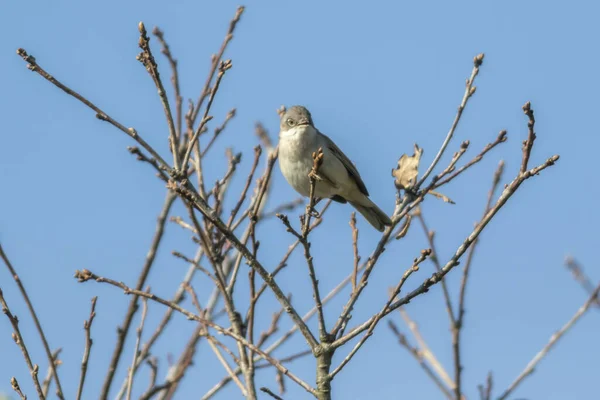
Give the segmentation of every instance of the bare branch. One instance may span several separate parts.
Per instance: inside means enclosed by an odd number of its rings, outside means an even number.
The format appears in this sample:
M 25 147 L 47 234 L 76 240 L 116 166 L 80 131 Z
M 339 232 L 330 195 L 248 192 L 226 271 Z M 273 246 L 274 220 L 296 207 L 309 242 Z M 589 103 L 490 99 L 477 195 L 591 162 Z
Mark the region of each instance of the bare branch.
M 350 224 L 352 231 L 352 242 L 354 258 L 354 266 L 352 276 L 352 292 L 356 291 L 357 283 L 357 277 L 360 259 L 358 251 L 358 229 L 356 225 L 356 213 L 352 211 L 351 215 Z
M 186 187 L 180 186 L 174 181 L 170 181 L 170 187 L 186 199 L 207 218 L 240 253 L 248 261 L 249 265 L 257 271 L 261 277 L 269 286 L 277 299 L 291 317 L 295 324 L 299 325 L 301 331 L 310 347 L 313 349 L 317 346 L 317 342 L 307 326 L 287 299 L 283 292 L 273 278 L 260 263 L 252 255 L 248 249 L 226 226 L 214 213 L 203 199 Z
M 522 108 L 524 112 L 528 118 L 528 138 L 523 143 L 523 154 L 520 172 L 525 173 L 528 167 L 528 163 L 533 145 L 536 138 L 536 135 L 534 131 L 535 122 L 534 113 L 533 109 L 531 107 L 531 103 L 528 101 Z
M 222 124 L 214 129 L 213 135 L 209 142 L 206 146 L 201 153 L 201 158 L 204 158 L 207 153 L 210 149 L 216 140 L 219 135 L 225 130 L 229 121 L 235 117 L 236 113 L 236 108 L 232 108 L 227 114 Z
M 137 369 L 148 356 L 153 345 L 164 332 L 171 319 L 174 310 L 171 308 L 167 308 L 161 321 L 150 338 L 141 348 L 135 367 Z M 180 304 L 184 297 L 186 284 L 189 284 L 194 276 L 197 269 L 196 264 L 202 259 L 203 252 L 199 249 L 194 260 L 194 264 L 190 265 L 182 283 L 177 290 L 171 301 L 177 304 Z M 123 398 L 127 387 L 128 377 L 125 377 L 118 394 L 116 398 L 119 400 Z M 151 390 L 149 388 L 147 392 Z
M 213 337 L 208 337 L 208 342 L 211 348 L 229 375 L 232 379 L 238 386 L 242 394 L 245 398 L 248 394 L 242 382 L 238 379 L 236 374 L 233 371 L 227 362 L 223 357 L 219 349 L 211 339 Z
M 440 380 L 444 382 L 444 386 L 454 390 L 455 384 L 440 361 L 437 358 L 425 340 L 420 331 L 417 324 L 408 314 L 405 307 L 400 307 L 399 311 L 402 318 L 411 332 L 418 344 L 419 352 L 421 358 L 427 361 Z
M 133 289 L 121 282 L 118 282 L 108 278 L 101 277 L 88 270 L 84 269 L 75 271 L 75 277 L 80 282 L 85 282 L 91 279 L 101 283 L 107 283 L 113 286 L 123 289 L 126 295 L 135 295 L 149 299 L 171 308 L 180 313 L 186 316 L 189 320 L 193 320 L 201 323 L 214 329 L 218 332 L 227 336 L 231 337 L 243 345 L 264 358 L 279 370 L 310 393 L 314 395 L 314 389 L 293 374 L 278 361 L 270 356 L 265 352 L 249 342 L 243 337 L 228 329 L 224 328 L 217 324 L 200 316 L 194 314 L 184 309 L 177 304 L 157 296 L 151 293 Z
M 164 170 L 158 163 L 156 159 L 147 157 L 137 146 L 128 146 L 127 149 L 132 155 L 135 155 L 137 160 L 143 162 L 150 164 L 157 172 L 157 176 L 162 180 L 167 183 L 168 177 Z
M 300 243 L 300 240 L 296 240 L 293 244 L 289 246 L 286 253 L 278 265 L 271 273 L 274 278 L 281 270 L 287 266 L 287 262 L 289 258 L 295 249 Z M 320 217 L 314 220 L 310 228 L 311 231 L 321 224 L 323 215 L 331 204 L 331 200 L 329 199 L 325 205 L 319 213 Z M 266 289 L 268 285 L 265 282 L 257 292 L 257 300 Z M 316 313 L 316 307 L 315 310 Z
M 433 189 L 435 189 L 448 183 L 464 172 L 475 164 L 482 160 L 486 153 L 487 153 L 498 145 L 507 141 L 507 134 L 506 130 L 502 130 L 498 135 L 495 141 L 486 145 L 483 150 L 472 159 L 464 165 L 457 170 L 450 174 L 445 178 L 441 179 L 443 175 L 441 175 L 439 180 L 434 184 Z
M 150 380 L 148 388 L 145 393 L 141 396 L 142 398 L 156 386 L 156 381 L 158 373 L 158 361 L 154 356 L 146 361 L 151 370 L 150 375 Z
M 501 400 L 505 400 L 516 388 L 524 379 L 533 373 L 537 365 L 548 353 L 567 331 L 572 328 L 579 319 L 587 312 L 590 307 L 598 298 L 600 291 L 600 283 L 594 290 L 588 299 L 578 310 L 568 322 L 555 333 L 551 337 L 549 341 L 542 349 L 529 363 L 521 373 L 509 387 L 502 394 L 498 399 Z
M 466 288 L 474 253 L 479 240 L 475 240 L 469 250 L 463 272 L 460 286 L 458 312 L 456 319 L 451 327 L 452 337 L 455 372 L 455 395 L 456 399 L 462 399 L 462 390 L 461 377 L 462 373 L 461 356 L 461 333 L 464 322 Z M 483 215 L 485 216 L 491 208 L 494 195 L 499 185 L 502 175 L 505 163 L 501 160 L 493 176 L 492 186 L 488 193 L 488 196 Z
M 35 57 L 30 55 L 23 49 L 21 48 L 17 50 L 17 54 L 22 57 L 24 61 L 28 63 L 27 68 L 34 72 L 36 72 L 45 79 L 65 92 L 69 95 L 74 97 L 91 109 L 96 113 L 96 117 L 101 120 L 109 123 L 129 136 L 142 146 L 153 158 L 157 160 L 161 167 L 168 171 L 171 170 L 169 166 L 161 156 L 149 145 L 145 141 L 137 132 L 134 128 L 127 128 L 112 118 L 94 104 L 76 92 L 64 85 L 43 69 L 36 61 Z
M 453 123 L 440 149 L 429 167 L 418 182 L 415 188 L 420 188 L 421 186 L 432 172 L 444 153 L 450 141 L 451 140 L 462 115 L 463 111 L 466 106 L 469 99 L 475 92 L 477 87 L 473 86 L 475 78 L 478 74 L 479 68 L 483 62 L 484 54 L 482 53 L 473 58 L 474 66 L 470 78 L 467 79 L 466 84 L 466 88 Z
M 284 399 L 275 394 L 269 389 L 265 387 L 261 387 L 260 390 L 265 393 L 272 397 L 273 398 L 277 400 L 282 400 Z
M 28 309 L 34 321 L 35 325 L 40 337 L 48 359 L 49 365 L 52 370 L 52 373 L 57 386 L 56 394 L 59 399 L 64 400 L 64 395 L 55 364 L 53 355 L 35 310 L 31 302 L 28 294 L 20 278 L 3 249 L 0 243 L 0 257 L 7 267 L 11 275 L 15 281 L 24 299 Z M 37 380 L 37 371 L 36 373 L 36 382 Z
M 173 86 L 176 104 L 176 137 L 178 141 L 181 140 L 182 135 L 182 97 L 180 93 L 179 77 L 178 72 L 178 65 L 177 60 L 173 58 L 169 46 L 164 38 L 164 33 L 158 27 L 154 27 L 152 31 L 153 34 L 158 40 L 162 46 L 161 53 L 165 55 L 171 67 L 172 73 L 171 81 Z
M 129 332 L 135 314 L 138 308 L 138 296 L 133 295 L 128 306 L 125 316 L 121 325 L 117 330 L 117 338 L 107 373 L 101 390 L 100 397 L 105 398 L 108 396 L 114 377 L 119 362 L 123 351 L 125 340 Z M 163 237 L 165 225 L 170 211 L 176 197 L 171 191 L 167 192 L 163 207 L 158 217 L 154 236 L 141 271 L 136 284 L 136 289 L 141 290 L 144 286 L 147 278 L 155 260 L 158 249 Z
M 19 395 L 22 400 L 26 400 L 27 398 L 27 397 L 22 391 L 20 387 L 16 378 L 12 376 L 11 381 L 11 385 L 14 391 Z
M 418 271 L 420 263 L 424 261 L 431 253 L 431 249 L 422 250 L 420 256 L 414 259 L 412 266 L 404 273 L 401 279 L 392 293 L 389 299 L 381 311 L 375 315 L 375 317 L 365 334 L 348 355 L 329 376 L 333 379 L 337 373 L 339 373 L 372 334 L 379 321 L 386 315 L 387 310 L 396 297 L 400 292 L 404 284 L 411 274 Z
M 169 130 L 169 145 L 173 158 L 173 164 L 175 169 L 180 169 L 177 133 L 173 119 L 171 110 L 166 92 L 159 74 L 158 67 L 149 45 L 149 40 L 143 21 L 138 24 L 140 35 L 138 44 L 142 51 L 136 58 L 142 63 L 152 78 L 156 86 L 163 107 Z M 180 167 L 185 170 L 186 164 L 184 164 Z
M 21 334 L 18 324 L 19 324 L 18 318 L 12 314 L 6 302 L 1 289 L 0 290 L 0 304 L 2 307 L 2 311 L 8 318 L 12 326 L 14 331 L 12 335 L 13 339 L 22 352 L 29 370 L 36 390 L 40 399 L 45 399 L 43 391 L 38 379 L 38 374 L 39 368 L 37 364 L 33 364 L 30 357 L 29 352 Z M 16 387 L 13 384 L 13 389 Z M 53 365 L 53 360 L 51 359 Z M 18 387 L 18 382 L 16 386 Z
M 583 269 L 579 263 L 575 259 L 571 257 L 567 257 L 565 260 L 565 265 L 571 272 L 575 280 L 580 283 L 580 284 L 588 294 L 592 294 L 594 290 L 594 286 L 592 282 L 588 276 L 584 273 Z M 596 299 L 595 306 L 600 307 L 600 299 Z
M 430 258 L 435 267 L 436 272 L 440 272 L 442 267 L 439 258 L 435 243 L 435 231 L 429 230 L 425 221 L 423 215 L 422 211 L 415 213 L 419 221 L 428 240 L 429 245 L 432 250 L 432 254 Z M 450 325 L 453 326 L 456 324 L 456 320 L 454 314 L 452 303 L 448 288 L 447 283 L 443 278 L 441 281 L 442 290 L 446 307 L 447 312 L 450 320 Z
M 134 348 L 134 353 L 132 363 L 132 365 L 129 369 L 127 391 L 126 399 L 131 400 L 131 397 L 133 385 L 133 379 L 135 374 L 136 368 L 136 363 L 139 352 L 141 338 L 147 314 L 147 309 L 148 309 L 146 297 L 142 297 L 142 312 L 139 326 L 136 331 L 136 340 Z
M 422 352 L 417 348 L 409 344 L 405 336 L 399 330 L 396 325 L 392 321 L 388 321 L 388 325 L 392 331 L 396 336 L 400 345 L 408 350 L 411 355 L 415 358 L 425 372 L 432 380 L 436 385 L 449 400 L 454 400 L 453 396 L 449 390 L 441 380 L 426 362 L 422 355 Z
M 52 380 L 52 370 L 51 366 L 49 366 L 45 377 L 43 382 L 42 383 L 42 390 L 44 394 L 45 397 L 47 397 L 49 392 L 50 387 Z M 58 358 L 58 357 L 62 350 L 62 348 L 57 348 L 59 349 L 55 350 L 52 354 L 54 362 L 54 365 L 58 367 L 58 366 L 63 363 Z
M 211 68 L 202 91 L 196 103 L 196 107 L 194 108 L 190 118 L 193 125 L 202 106 L 205 99 L 210 93 L 209 89 L 213 78 L 218 66 L 229 43 L 232 40 L 234 31 L 245 9 L 243 6 L 237 8 L 234 18 L 230 22 L 228 31 L 217 55 L 212 55 Z
M 84 322 L 85 340 L 85 347 L 82 361 L 81 366 L 81 371 L 78 389 L 76 399 L 79 400 L 82 398 L 83 389 L 87 373 L 88 363 L 92 345 L 93 345 L 93 341 L 91 338 L 91 327 L 96 314 L 95 309 L 97 299 L 97 295 L 91 299 L 91 308 L 89 318 Z
M 250 186 L 254 176 L 260 157 L 262 153 L 262 149 L 259 145 L 254 148 L 254 160 L 249 173 L 244 187 L 236 204 L 233 208 L 231 212 L 230 217 L 227 224 L 228 228 L 230 228 L 246 197 Z
M 318 284 L 313 263 L 313 258 L 310 252 L 310 244 L 308 241 L 308 235 L 310 231 L 310 218 L 316 211 L 314 210 L 315 202 L 315 188 L 317 180 L 321 179 L 318 175 L 321 164 L 322 166 L 324 154 L 320 147 L 318 151 L 312 154 L 313 160 L 313 166 L 308 176 L 310 182 L 309 203 L 306 208 L 306 212 L 302 221 L 302 234 L 300 234 L 292 228 L 287 217 L 282 215 L 277 215 L 287 228 L 288 232 L 291 232 L 300 242 L 304 248 L 304 254 L 308 267 L 313 290 L 313 296 L 317 310 L 319 327 L 319 333 L 322 341 L 329 341 L 324 319 L 322 303 L 319 291 Z
M 559 158 L 558 154 L 546 160 L 544 163 L 527 171 L 523 174 L 519 174 L 504 190 L 500 197 L 495 204 L 458 248 L 456 252 L 440 271 L 433 274 L 432 277 L 424 281 L 419 287 L 400 299 L 391 304 L 388 310 L 388 313 L 408 303 L 416 297 L 428 291 L 430 287 L 440 282 L 443 277 L 455 267 L 459 264 L 459 260 L 477 238 L 485 227 L 508 200 L 515 193 L 522 183 L 531 177 L 537 175 L 543 170 L 553 165 Z M 347 342 L 368 328 L 375 317 L 372 317 L 355 328 L 349 333 L 334 342 L 333 344 L 336 348 Z
M 207 122 L 213 118 L 208 115 L 210 111 L 213 102 L 220 85 L 220 83 L 226 71 L 232 67 L 231 60 L 227 60 L 219 62 L 219 72 L 218 72 L 214 87 L 210 91 L 210 95 L 209 100 L 202 119 L 199 126 L 190 140 L 187 146 L 184 156 L 182 160 L 182 170 L 187 169 L 187 165 L 192 151 L 195 145 Z M 201 159 L 201 153 L 200 156 Z
M 480 396 L 480 400 L 491 400 L 491 394 L 493 386 L 493 379 L 491 370 L 488 374 L 485 385 L 478 385 L 478 388 Z

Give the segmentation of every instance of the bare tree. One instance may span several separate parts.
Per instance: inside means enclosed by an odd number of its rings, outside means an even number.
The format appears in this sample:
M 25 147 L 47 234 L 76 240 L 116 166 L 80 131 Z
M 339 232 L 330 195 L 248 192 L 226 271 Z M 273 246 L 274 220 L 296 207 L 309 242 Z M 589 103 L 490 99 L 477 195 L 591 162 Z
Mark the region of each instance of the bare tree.
M 554 154 L 539 164 L 529 162 L 536 138 L 534 113 L 529 102 L 522 107 L 528 121 L 529 136 L 523 144 L 520 168 L 497 196 L 505 167 L 501 161 L 494 176 L 482 217 L 453 253 L 444 260 L 436 249 L 435 234 L 428 227 L 420 206 L 429 195 L 453 202 L 438 190 L 451 184 L 507 139 L 507 131 L 502 131 L 470 160 L 459 166 L 469 147 L 468 139 L 459 144 L 448 165 L 439 167 L 444 155 L 452 144 L 464 110 L 476 92 L 475 81 L 483 64 L 484 54 L 476 56 L 456 115 L 432 162 L 420 173 L 421 149 L 416 144 L 414 155 L 401 155 L 392 175 L 398 192 L 391 227 L 386 229 L 366 260 L 362 261 L 358 249 L 359 234 L 354 215 L 351 220 L 354 265 L 348 268 L 349 274 L 329 293 L 322 292 L 313 258 L 310 235 L 322 222 L 330 203 L 326 202 L 317 212 L 314 191 L 323 157 L 322 151 L 313 154 L 314 166 L 307 178 L 312 186 L 308 203 L 297 225 L 283 212 L 294 212 L 303 201 L 282 204 L 268 212 L 264 208 L 272 190 L 271 176 L 279 151 L 262 125 L 255 127 L 259 144 L 254 148 L 253 162 L 240 189 L 233 188 L 232 178 L 238 171 L 241 154 L 227 153 L 227 172 L 211 186 L 205 176 L 205 158 L 236 113 L 235 108 L 208 134 L 213 119 L 211 112 L 222 81 L 233 64 L 224 55 L 244 11 L 240 6 L 235 14 L 219 50 L 212 58 L 210 70 L 198 99 L 184 111 L 177 61 L 172 54 L 163 32 L 156 27 L 153 32 L 170 67 L 174 105 L 170 103 L 144 23 L 139 24 L 139 60 L 148 72 L 158 92 L 168 126 L 168 151 L 150 146 L 144 139 L 143 133 L 116 120 L 100 107 L 57 79 L 23 48 L 17 51 L 29 69 L 94 111 L 95 116 L 130 137 L 136 143 L 127 149 L 140 161 L 149 165 L 166 186 L 164 205 L 159 215 L 153 240 L 136 282 L 130 284 L 83 269 L 74 273 L 79 282 L 96 281 L 123 290 L 130 300 L 116 337 L 112 356 L 99 397 L 105 399 L 115 392 L 118 399 L 131 399 L 136 387 L 142 399 L 170 399 L 174 397 L 200 342 L 205 341 L 222 367 L 224 378 L 201 398 L 209 399 L 232 381 L 246 399 L 256 399 L 260 390 L 275 399 L 282 398 L 288 378 L 316 398 L 323 400 L 333 398 L 331 383 L 374 334 L 379 324 L 386 316 L 401 345 L 406 348 L 447 398 L 459 400 L 465 398 L 462 378 L 461 333 L 464 323 L 467 284 L 479 235 L 525 182 L 556 163 L 560 156 Z M 388 296 L 381 298 L 381 307 L 368 318 L 351 325 L 351 312 L 358 307 L 373 270 L 384 261 L 384 249 L 404 238 L 416 218 L 427 235 L 428 248 L 414 251 L 414 259 Z M 454 378 L 449 374 L 434 355 L 407 312 L 407 305 L 437 284 L 441 286 L 450 323 L 454 360 Z M 162 297 L 148 288 L 148 277 L 169 221 L 185 229 L 196 246 L 196 252 L 192 257 L 173 250 L 173 255 L 190 265 L 180 286 L 171 297 Z M 47 354 L 49 373 L 43 386 L 38 379 L 38 367 L 31 358 L 19 330 L 18 320 L 10 311 L 0 291 L 0 300 L 13 328 L 15 341 L 23 351 L 39 398 L 45 398 L 51 381 L 55 383 L 57 397 L 64 398 L 57 369 L 57 353 L 53 354 L 24 287 L 8 257 L 0 246 L 0 255 L 12 274 L 35 321 Z M 158 378 L 158 359 L 153 353 L 153 346 L 165 331 L 174 313 L 182 314 L 195 325 L 195 330 L 164 380 Z M 291 301 L 302 293 L 285 293 L 276 276 L 286 268 L 290 255 L 301 247 L 312 288 L 314 307 L 303 316 Z M 261 253 L 269 244 L 257 238 L 257 225 L 276 216 L 294 241 L 277 266 L 269 270 L 261 261 Z M 599 287 L 586 283 L 590 298 L 551 340 L 499 398 L 506 399 L 560 338 L 598 299 Z M 77 398 L 85 398 L 84 389 L 92 347 L 92 329 L 96 300 L 94 296 L 89 317 L 84 323 L 85 343 Z M 130 335 L 141 300 L 143 308 L 136 333 L 135 348 L 127 374 L 115 383 L 117 368 L 123 361 L 125 339 Z M 281 309 L 269 317 L 268 329 L 258 333 L 259 300 L 266 291 L 271 291 Z M 332 326 L 327 326 L 326 304 L 348 285 L 352 292 Z M 435 265 L 435 272 L 410 292 L 403 286 L 428 258 Z M 256 386 L 255 372 L 266 367 L 276 370 L 279 395 L 270 388 Z M 451 299 L 445 278 L 465 258 L 458 299 Z M 300 376 L 288 365 L 296 359 L 313 356 L 314 376 L 307 379 Z M 156 327 L 148 327 L 145 321 L 149 301 L 164 306 L 164 315 Z M 305 342 L 303 349 L 290 346 L 289 356 L 277 358 L 272 354 L 299 331 Z M 191 279 L 198 274 L 212 284 L 213 291 L 206 300 L 200 301 Z M 399 312 L 418 344 L 412 345 L 388 315 Z M 143 389 L 135 384 L 138 370 L 145 363 L 150 367 L 150 385 Z M 237 200 L 230 210 L 224 206 L 224 197 L 237 189 Z M 492 375 L 480 390 L 482 398 L 491 399 Z M 182 203 L 188 214 L 184 217 L 171 215 L 175 202 Z M 242 301 L 235 294 L 240 285 L 248 285 L 250 297 Z M 281 319 L 285 313 L 294 324 L 281 334 Z M 315 332 L 306 322 L 316 315 L 319 329 Z M 194 310 L 182 307 L 184 296 L 191 298 Z M 11 386 L 24 399 L 18 383 L 14 377 Z M 334 365 L 333 356 L 340 353 L 344 355 L 340 364 Z M 153 332 L 148 340 L 142 342 L 142 333 L 147 330 Z M 247 281 L 240 274 L 245 271 L 242 263 L 248 264 Z M 260 173 L 261 158 L 267 158 Z

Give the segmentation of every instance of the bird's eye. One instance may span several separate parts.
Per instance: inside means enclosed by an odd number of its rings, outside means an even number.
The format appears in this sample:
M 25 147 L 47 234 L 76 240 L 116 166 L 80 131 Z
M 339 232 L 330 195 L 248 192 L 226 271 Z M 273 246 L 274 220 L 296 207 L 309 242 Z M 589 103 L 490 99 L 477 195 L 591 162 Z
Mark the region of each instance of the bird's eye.
M 288 117 L 287 121 L 286 121 L 289 126 L 293 126 L 295 125 L 295 121 L 293 119 L 289 118 Z

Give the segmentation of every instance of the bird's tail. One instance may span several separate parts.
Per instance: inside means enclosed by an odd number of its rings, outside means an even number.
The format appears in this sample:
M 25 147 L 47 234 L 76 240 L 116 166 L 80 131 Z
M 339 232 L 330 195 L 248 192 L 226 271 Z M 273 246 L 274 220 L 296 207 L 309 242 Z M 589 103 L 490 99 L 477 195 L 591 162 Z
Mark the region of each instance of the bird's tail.
M 391 219 L 376 205 L 372 201 L 370 205 L 366 206 L 354 202 L 350 202 L 351 205 L 364 216 L 367 221 L 376 229 L 381 232 L 384 230 L 385 226 L 388 226 L 392 224 Z

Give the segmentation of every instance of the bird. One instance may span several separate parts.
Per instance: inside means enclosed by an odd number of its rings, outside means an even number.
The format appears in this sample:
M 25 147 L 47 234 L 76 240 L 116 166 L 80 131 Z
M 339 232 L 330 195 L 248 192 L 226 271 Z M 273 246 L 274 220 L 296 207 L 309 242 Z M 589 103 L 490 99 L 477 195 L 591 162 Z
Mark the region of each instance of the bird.
M 278 158 L 281 171 L 287 182 L 301 195 L 305 197 L 310 197 L 310 180 L 309 175 L 313 167 L 313 153 L 321 149 L 323 153 L 323 161 L 318 171 L 318 177 L 314 191 L 314 198 L 321 199 L 327 198 L 340 203 L 349 203 L 376 229 L 381 232 L 393 222 L 369 197 L 369 193 L 357 169 L 349 159 L 331 139 L 316 128 L 309 110 L 303 106 L 296 105 L 289 108 L 282 114 L 280 122 L 279 145 L 279 153 Z

